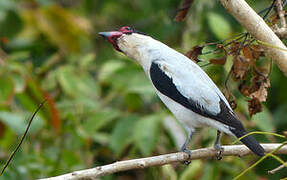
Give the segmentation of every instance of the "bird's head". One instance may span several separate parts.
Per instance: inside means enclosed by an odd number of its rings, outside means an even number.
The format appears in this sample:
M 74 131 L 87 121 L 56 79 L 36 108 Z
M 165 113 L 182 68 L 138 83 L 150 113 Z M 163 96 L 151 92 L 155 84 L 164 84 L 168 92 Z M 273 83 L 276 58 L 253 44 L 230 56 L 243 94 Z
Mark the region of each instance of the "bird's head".
M 99 35 L 100 35 L 107 39 L 113 46 L 116 50 L 122 52 L 128 56 L 134 59 L 139 60 L 141 55 L 142 55 L 142 51 L 141 50 L 146 48 L 147 47 L 149 42 L 152 41 L 152 38 L 141 32 L 136 30 L 135 29 L 128 26 L 123 26 L 117 31 L 104 32 L 100 32 Z

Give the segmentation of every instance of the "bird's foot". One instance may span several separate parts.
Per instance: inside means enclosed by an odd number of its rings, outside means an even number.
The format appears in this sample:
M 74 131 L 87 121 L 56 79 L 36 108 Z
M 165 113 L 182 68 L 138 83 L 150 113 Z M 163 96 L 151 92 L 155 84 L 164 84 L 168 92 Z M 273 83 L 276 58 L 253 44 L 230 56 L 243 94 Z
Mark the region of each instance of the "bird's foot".
M 182 163 L 185 165 L 189 165 L 191 162 L 190 157 L 191 159 L 191 151 L 185 147 L 182 147 L 180 151 L 183 152 L 185 152 L 188 156 L 188 160 L 183 161 Z
M 222 153 L 224 150 L 224 148 L 219 144 L 215 144 L 214 147 L 217 152 L 216 156 L 217 160 L 221 160 L 222 158 Z

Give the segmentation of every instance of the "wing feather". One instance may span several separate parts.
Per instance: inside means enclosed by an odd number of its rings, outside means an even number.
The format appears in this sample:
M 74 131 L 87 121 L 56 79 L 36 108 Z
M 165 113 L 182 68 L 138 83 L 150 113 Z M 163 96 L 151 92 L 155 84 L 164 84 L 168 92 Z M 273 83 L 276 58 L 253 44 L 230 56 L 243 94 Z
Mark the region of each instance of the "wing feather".
M 153 83 L 156 88 L 161 92 L 167 96 L 178 102 L 187 106 L 191 106 L 193 110 L 198 113 L 199 112 L 206 114 L 215 115 L 220 113 L 220 97 L 216 93 L 216 92 L 209 87 L 208 84 L 205 84 L 195 76 L 193 76 L 187 71 L 182 69 L 179 71 L 170 67 L 170 65 L 162 61 L 157 61 L 152 63 L 150 70 L 150 76 Z
M 241 123 L 236 117 L 230 107 L 226 102 L 227 101 L 223 95 L 216 92 L 221 91 L 214 85 L 216 89 L 207 82 L 201 79 L 195 79 L 201 77 L 195 72 L 190 72 L 185 69 L 172 68 L 169 64 L 163 61 L 154 61 L 150 68 L 150 77 L 154 86 L 155 86 L 158 91 L 172 99 L 187 108 L 201 115 L 215 120 L 227 125 L 232 129 L 232 128 L 240 130 L 244 129 Z

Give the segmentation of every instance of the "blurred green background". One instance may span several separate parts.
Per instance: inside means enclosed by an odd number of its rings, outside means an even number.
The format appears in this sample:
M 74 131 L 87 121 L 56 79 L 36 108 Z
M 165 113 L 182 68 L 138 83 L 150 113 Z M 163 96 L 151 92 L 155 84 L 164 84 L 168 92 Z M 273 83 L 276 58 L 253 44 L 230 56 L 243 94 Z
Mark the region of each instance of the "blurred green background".
M 225 39 L 244 31 L 242 27 L 224 10 L 218 1 L 202 0 L 195 1 L 185 21 L 177 23 L 173 19 L 180 4 L 178 0 L 74 0 L 0 0 L 0 161 L 2 166 L 18 142 L 26 127 L 29 118 L 41 101 L 46 98 L 47 102 L 34 119 L 32 127 L 21 148 L 14 158 L 1 179 L 33 179 L 58 175 L 76 170 L 107 164 L 117 161 L 175 152 L 184 138 L 185 133 L 156 96 L 151 85 L 140 67 L 120 53 L 115 51 L 109 43 L 97 35 L 97 32 L 113 30 L 125 25 L 135 27 L 183 53 L 187 52 L 192 46 Z M 257 157 L 253 156 L 240 157 L 225 157 L 220 161 L 213 159 L 193 161 L 188 167 L 179 163 L 157 167 L 118 173 L 101 178 L 106 179 L 231 179 L 256 161 Z M 248 114 L 246 98 L 239 93 L 234 82 L 230 81 L 230 86 L 236 96 L 238 105 L 236 111 L 247 129 L 280 133 L 287 129 L 286 115 L 287 111 L 287 87 L 286 78 L 274 64 L 270 77 L 271 83 L 267 101 L 264 105 L 264 111 L 250 118 Z M 281 178 L 287 175 L 287 170 L 283 169 L 274 175 L 267 175 L 267 171 L 276 167 L 280 164 L 269 157 L 241 179 L 256 179 Z M 216 129 L 201 129 L 193 137 L 191 148 L 196 148 L 212 146 L 215 139 Z M 220 88 L 223 89 L 223 83 L 232 64 L 231 58 L 225 66 L 209 65 L 204 68 Z M 271 0 L 248 1 L 257 11 L 269 6 Z M 260 142 L 282 142 L 282 140 L 271 136 L 255 135 Z M 224 136 L 221 143 L 230 145 L 234 137 Z M 212 55 L 200 57 L 207 62 Z M 179 129 L 175 134 L 175 127 Z

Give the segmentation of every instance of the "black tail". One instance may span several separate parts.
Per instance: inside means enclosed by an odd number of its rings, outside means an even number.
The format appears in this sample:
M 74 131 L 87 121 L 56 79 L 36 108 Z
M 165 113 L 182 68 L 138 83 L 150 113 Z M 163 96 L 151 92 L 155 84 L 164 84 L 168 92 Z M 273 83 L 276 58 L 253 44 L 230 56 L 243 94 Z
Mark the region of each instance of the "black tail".
M 247 146 L 251 151 L 260 157 L 264 156 L 265 152 L 264 148 L 250 135 L 246 137 L 242 139 L 241 138 L 241 142 Z M 230 131 L 237 137 L 238 138 L 239 138 L 247 134 L 247 132 L 246 131 L 238 130 L 237 130 L 234 129 Z

